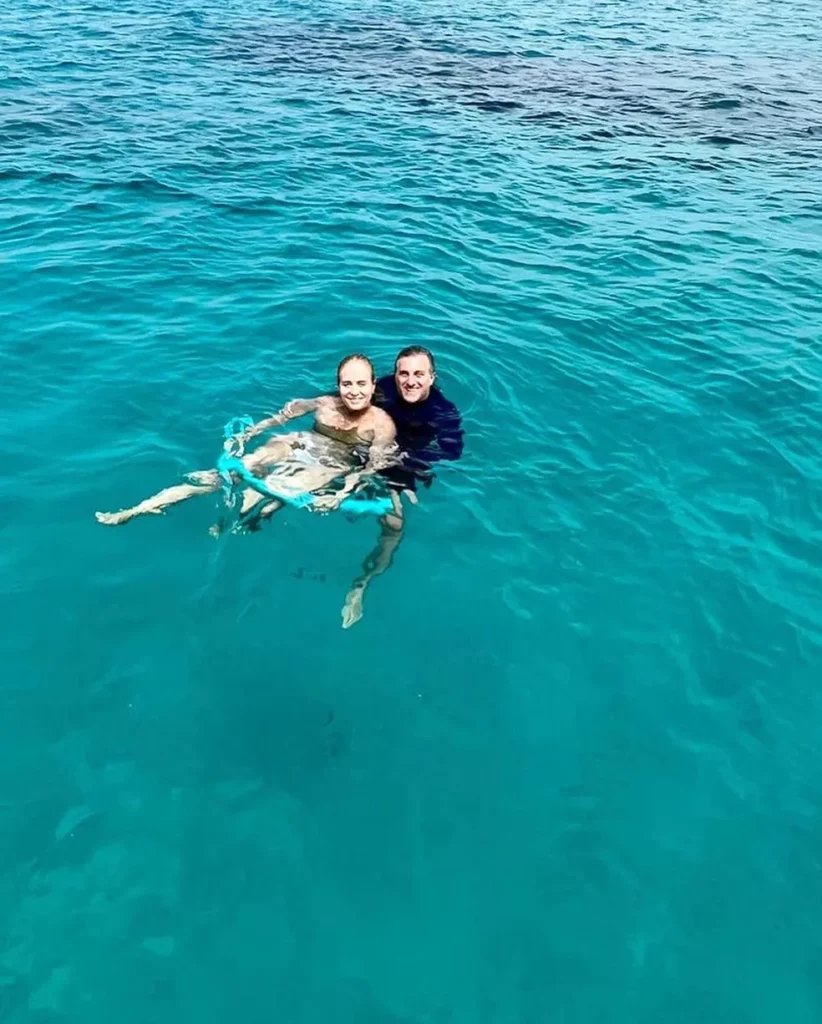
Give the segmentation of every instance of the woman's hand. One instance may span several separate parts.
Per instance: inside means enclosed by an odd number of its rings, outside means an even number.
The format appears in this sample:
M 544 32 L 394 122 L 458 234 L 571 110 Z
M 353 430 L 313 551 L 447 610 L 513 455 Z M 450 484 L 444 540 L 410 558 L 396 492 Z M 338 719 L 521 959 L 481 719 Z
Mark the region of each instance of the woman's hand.
M 331 512 L 337 510 L 346 496 L 345 492 L 340 491 L 335 493 L 317 496 L 312 503 L 313 510 L 323 513 Z
M 250 440 L 274 426 L 279 426 L 284 421 L 281 412 L 268 417 L 249 427 L 239 435 L 239 439 L 243 445 Z
M 306 408 L 310 403 L 306 400 L 296 399 L 290 401 L 285 404 L 278 415 L 284 421 L 298 417 L 305 414 L 306 411 L 311 411 Z
M 298 418 L 308 413 L 316 410 L 322 399 L 297 399 L 289 401 L 279 412 L 270 416 L 247 428 L 238 438 L 243 445 L 260 434 L 274 427 L 282 426 L 291 419 Z

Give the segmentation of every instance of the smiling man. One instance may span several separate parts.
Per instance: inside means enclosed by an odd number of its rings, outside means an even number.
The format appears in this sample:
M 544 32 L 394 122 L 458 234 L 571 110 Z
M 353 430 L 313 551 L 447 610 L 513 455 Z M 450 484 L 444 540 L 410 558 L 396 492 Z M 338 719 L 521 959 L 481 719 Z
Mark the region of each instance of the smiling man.
M 343 627 L 348 628 L 361 618 L 365 590 L 373 578 L 389 569 L 402 536 L 404 518 L 400 495 L 416 504 L 416 486 L 419 481 L 430 487 L 433 478 L 432 465 L 443 460 L 457 460 L 462 455 L 464 440 L 460 414 L 456 406 L 445 397 L 436 385 L 436 368 L 433 353 L 421 346 L 409 346 L 396 356 L 394 373 L 379 380 L 373 402 L 390 414 L 396 426 L 396 442 L 403 453 L 403 464 L 381 471 L 391 490 L 394 512 L 380 520 L 381 533 L 377 546 L 365 561 L 362 574 L 355 580 L 347 595 L 342 612 Z
M 412 346 L 402 350 L 396 358 L 394 373 L 379 380 L 373 402 L 389 413 L 397 427 L 397 443 L 406 454 L 404 465 L 410 472 L 406 478 L 410 482 L 404 485 L 413 491 L 414 478 L 430 480 L 431 464 L 439 461 L 460 459 L 463 448 L 463 434 L 460 415 L 456 406 L 445 397 L 436 385 L 436 369 L 433 354 L 424 347 Z

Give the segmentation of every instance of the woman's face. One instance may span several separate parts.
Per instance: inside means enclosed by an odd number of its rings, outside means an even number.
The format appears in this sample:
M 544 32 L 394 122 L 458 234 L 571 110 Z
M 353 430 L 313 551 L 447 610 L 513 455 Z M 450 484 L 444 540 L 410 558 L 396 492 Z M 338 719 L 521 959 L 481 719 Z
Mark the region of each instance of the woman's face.
M 343 365 L 339 372 L 338 385 L 339 395 L 346 408 L 353 412 L 363 411 L 369 407 L 375 390 L 375 383 L 370 365 L 363 360 L 357 359 L 351 359 Z

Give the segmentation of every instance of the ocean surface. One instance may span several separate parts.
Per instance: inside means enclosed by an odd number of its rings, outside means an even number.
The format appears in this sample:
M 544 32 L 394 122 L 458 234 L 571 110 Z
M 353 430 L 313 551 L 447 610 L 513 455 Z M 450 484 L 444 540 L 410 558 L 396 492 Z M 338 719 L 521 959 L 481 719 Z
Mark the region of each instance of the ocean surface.
M 586 2 L 582 0 L 223 2 L 5 0 L 0 18 L 0 490 L 0 1020 L 5 1024 L 590 1024 L 818 1024 L 822 1015 L 822 26 L 812 0 Z M 256 534 L 211 536 L 219 495 L 111 530 L 95 523 L 94 510 L 118 509 L 215 462 L 228 417 L 262 414 L 331 387 L 338 358 L 362 349 L 386 372 L 398 348 L 416 342 L 435 349 L 443 392 L 463 410 L 467 449 L 412 509 L 393 567 L 368 590 L 362 622 L 341 630 L 342 599 L 376 540 L 376 521 L 285 510 Z

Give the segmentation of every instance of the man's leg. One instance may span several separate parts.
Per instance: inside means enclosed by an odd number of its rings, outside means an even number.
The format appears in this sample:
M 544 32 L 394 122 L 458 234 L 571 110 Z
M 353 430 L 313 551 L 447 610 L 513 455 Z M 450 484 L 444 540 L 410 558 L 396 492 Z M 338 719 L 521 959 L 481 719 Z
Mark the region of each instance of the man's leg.
M 113 513 L 95 512 L 96 520 L 105 525 L 120 525 L 139 515 L 148 514 L 161 514 L 165 508 L 198 495 L 213 493 L 219 489 L 221 484 L 219 474 L 215 471 L 200 471 L 191 476 L 198 482 L 177 485 L 166 489 L 130 508 Z
M 403 510 L 398 491 L 392 489 L 391 494 L 394 512 L 380 519 L 380 533 L 377 544 L 364 561 L 362 574 L 354 581 L 346 597 L 342 611 L 342 626 L 345 630 L 355 624 L 362 616 L 364 594 L 371 581 L 389 569 L 393 562 L 394 555 L 402 539 L 404 522 Z M 416 504 L 416 495 L 411 499 Z M 408 492 L 410 497 L 414 492 Z

